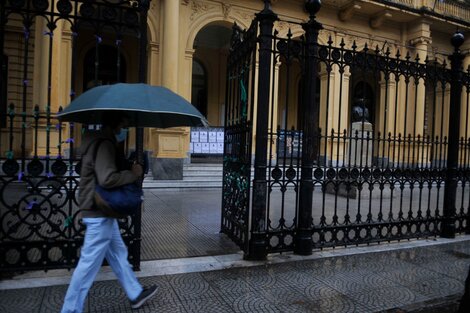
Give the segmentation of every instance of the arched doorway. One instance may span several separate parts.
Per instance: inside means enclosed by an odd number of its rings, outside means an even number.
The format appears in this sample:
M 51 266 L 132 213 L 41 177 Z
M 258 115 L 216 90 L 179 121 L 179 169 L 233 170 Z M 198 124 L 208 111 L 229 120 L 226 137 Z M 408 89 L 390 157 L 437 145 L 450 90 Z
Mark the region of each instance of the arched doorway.
M 192 72 L 192 79 L 191 98 L 191 102 L 207 119 L 207 93 L 208 91 L 207 86 L 208 82 L 207 81 L 207 72 L 202 63 L 198 59 L 193 59 Z
M 351 106 L 353 107 L 356 105 L 360 106 L 364 106 L 367 110 L 369 114 L 367 120 L 374 125 L 376 125 L 375 120 L 376 122 L 376 92 L 376 88 L 373 88 L 369 82 L 361 80 L 354 84 L 352 91 Z
M 224 123 L 225 101 L 226 62 L 229 51 L 230 40 L 232 31 L 230 24 L 214 23 L 203 27 L 197 34 L 193 44 L 194 49 L 192 75 L 192 103 L 198 107 L 202 113 L 206 115 L 210 125 L 217 126 L 223 126 Z

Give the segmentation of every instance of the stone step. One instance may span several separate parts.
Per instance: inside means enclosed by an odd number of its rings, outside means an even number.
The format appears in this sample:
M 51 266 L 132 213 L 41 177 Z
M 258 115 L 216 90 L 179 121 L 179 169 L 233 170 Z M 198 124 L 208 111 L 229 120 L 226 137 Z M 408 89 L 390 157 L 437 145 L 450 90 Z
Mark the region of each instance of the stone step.
M 222 173 L 220 173 L 220 175 L 202 176 L 184 176 L 182 181 L 198 181 L 202 182 L 211 181 L 222 181 L 223 175 L 222 177 Z
M 143 188 L 146 189 L 158 188 L 159 189 L 166 189 L 187 188 L 222 188 L 222 181 L 203 181 L 205 182 L 199 181 L 192 181 L 170 180 L 153 180 L 151 181 L 144 181 Z
M 146 178 L 144 181 L 143 188 L 148 189 L 154 188 L 161 189 L 173 189 L 178 188 L 182 189 L 189 188 L 222 188 L 223 172 L 223 164 L 199 163 L 190 163 L 188 164 L 184 164 L 183 169 L 183 180 L 153 180 L 151 176 Z M 252 169 L 252 178 L 254 174 Z
M 223 174 L 223 171 L 216 171 L 218 172 L 212 171 L 183 171 L 183 179 L 185 179 L 187 177 L 216 177 L 220 176 L 220 178 Z
M 188 170 L 195 170 L 202 169 L 212 171 L 216 171 L 224 169 L 222 165 L 217 166 L 213 166 L 199 165 L 185 164 L 184 166 L 183 164 L 183 169 Z

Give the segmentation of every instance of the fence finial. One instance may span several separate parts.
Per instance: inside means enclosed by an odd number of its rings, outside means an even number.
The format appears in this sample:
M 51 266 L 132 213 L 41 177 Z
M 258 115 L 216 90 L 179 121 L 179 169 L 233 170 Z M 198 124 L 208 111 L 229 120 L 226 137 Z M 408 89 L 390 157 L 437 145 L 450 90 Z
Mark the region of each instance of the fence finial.
M 464 43 L 465 39 L 464 34 L 459 30 L 457 30 L 453 35 L 451 39 L 451 44 L 454 46 L 455 50 L 455 51 L 459 51 L 460 46 Z
M 263 0 L 264 2 L 264 6 L 265 4 L 264 10 L 269 10 L 273 9 L 271 7 L 271 0 Z
M 306 0 L 305 3 L 305 7 L 306 11 L 310 14 L 310 18 L 315 18 L 315 16 L 320 9 L 321 7 L 321 0 Z

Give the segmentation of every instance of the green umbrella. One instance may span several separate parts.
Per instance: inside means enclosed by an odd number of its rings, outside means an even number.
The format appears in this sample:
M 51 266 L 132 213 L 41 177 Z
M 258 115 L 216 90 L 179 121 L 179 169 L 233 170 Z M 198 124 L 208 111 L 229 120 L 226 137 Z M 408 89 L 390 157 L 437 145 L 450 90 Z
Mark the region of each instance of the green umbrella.
M 99 86 L 91 89 L 82 94 L 75 99 L 63 110 L 56 115 L 61 121 L 68 122 L 75 122 L 85 124 L 100 124 L 104 113 L 114 110 L 125 111 L 129 118 L 129 127 L 153 127 L 162 128 L 182 126 L 208 126 L 207 120 L 193 105 L 177 94 L 166 88 L 157 86 L 152 86 L 145 84 L 140 84 L 117 83 L 118 84 Z

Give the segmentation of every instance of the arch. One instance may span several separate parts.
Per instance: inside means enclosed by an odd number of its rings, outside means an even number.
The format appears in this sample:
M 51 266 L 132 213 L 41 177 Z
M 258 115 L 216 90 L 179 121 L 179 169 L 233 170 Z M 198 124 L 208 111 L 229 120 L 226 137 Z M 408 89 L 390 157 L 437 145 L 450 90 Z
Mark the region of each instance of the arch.
M 154 12 L 151 10 L 149 10 L 148 15 L 147 24 L 148 34 L 148 38 L 149 42 L 157 42 L 158 40 L 158 26 L 157 19 Z
M 226 19 L 221 12 L 212 12 L 211 13 L 200 15 L 189 27 L 190 31 L 187 36 L 186 45 L 186 50 L 190 50 L 193 49 L 194 40 L 199 32 L 205 27 L 212 24 L 227 25 L 231 28 L 234 21 L 243 29 L 250 27 L 244 21 L 231 15 L 229 15 Z

